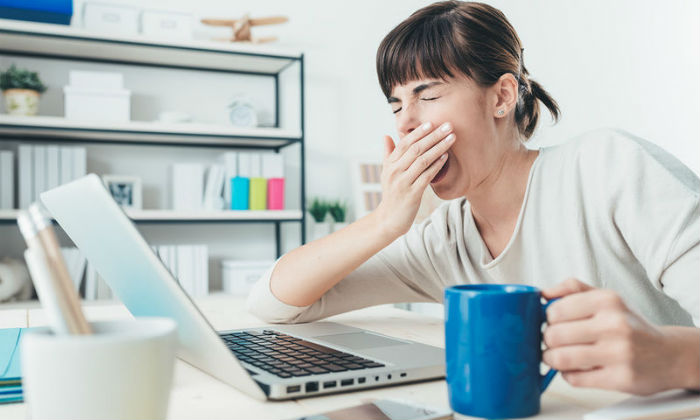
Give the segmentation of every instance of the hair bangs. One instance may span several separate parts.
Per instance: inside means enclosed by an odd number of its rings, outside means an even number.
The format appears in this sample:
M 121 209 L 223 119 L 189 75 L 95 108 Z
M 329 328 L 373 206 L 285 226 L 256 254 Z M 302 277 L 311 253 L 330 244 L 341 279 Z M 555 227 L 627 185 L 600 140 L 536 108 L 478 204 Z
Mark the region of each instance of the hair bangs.
M 427 15 L 419 20 L 408 20 L 399 25 L 386 36 L 378 48 L 377 57 L 377 72 L 381 89 L 385 96 L 389 97 L 393 88 L 411 81 L 427 78 L 444 79 L 455 76 L 455 72 L 469 75 L 469 69 L 460 62 L 460 56 L 455 48 L 458 42 L 445 42 L 445 39 L 450 39 L 454 37 L 448 15 Z

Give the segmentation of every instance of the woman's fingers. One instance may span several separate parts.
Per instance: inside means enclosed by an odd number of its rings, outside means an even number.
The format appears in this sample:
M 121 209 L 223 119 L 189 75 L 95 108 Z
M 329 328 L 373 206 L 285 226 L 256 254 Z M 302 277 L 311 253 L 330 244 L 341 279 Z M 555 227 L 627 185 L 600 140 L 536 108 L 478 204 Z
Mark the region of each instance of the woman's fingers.
M 593 287 L 586 284 L 575 278 L 569 278 L 564 281 L 550 288 L 542 290 L 542 294 L 547 300 L 552 299 L 569 295 L 575 293 L 577 293 L 593 289 Z
M 571 345 L 591 344 L 595 342 L 600 334 L 600 329 L 597 324 L 593 319 L 580 320 L 547 326 L 543 334 L 545 344 L 550 348 Z
M 605 309 L 616 310 L 627 310 L 622 298 L 612 290 L 600 289 L 593 289 L 587 291 L 570 295 L 563 298 L 551 304 L 547 310 L 547 321 L 550 325 L 588 318 Z
M 562 376 L 571 386 L 589 388 L 593 387 L 603 389 L 620 390 L 617 375 L 614 374 L 614 369 L 606 367 L 587 370 L 577 371 L 562 372 Z
M 389 162 L 394 162 L 398 161 L 413 144 L 424 137 L 432 130 L 433 126 L 431 122 L 426 122 L 399 140 L 398 144 L 393 152 L 389 158 Z
M 419 159 L 442 140 L 452 133 L 452 125 L 449 123 L 445 123 L 424 137 L 412 143 L 398 160 L 396 163 L 396 167 L 398 171 L 405 171 L 412 166 L 415 161 Z M 411 182 L 416 178 L 418 174 L 412 178 Z M 430 164 L 426 164 L 424 170 Z M 440 155 L 439 153 L 436 158 Z M 433 158 L 430 163 L 434 160 Z
M 395 149 L 395 146 L 393 140 L 390 136 L 386 135 L 384 137 L 384 160 L 386 160 Z
M 548 349 L 543 352 L 542 359 L 544 363 L 553 368 L 562 371 L 580 371 L 593 369 L 599 367 L 605 366 L 610 357 L 610 352 L 601 346 L 597 345 L 573 345 L 571 346 L 565 346 L 552 349 Z
M 445 154 L 455 141 L 455 134 L 452 133 L 436 144 L 420 156 L 416 158 L 407 170 L 405 175 L 407 178 L 409 183 L 414 183 L 417 178 L 421 176 L 421 174 L 444 154 Z
M 424 171 L 419 175 L 413 184 L 414 187 L 415 185 L 422 194 L 423 191 L 444 165 L 447 159 L 447 155 L 446 153 L 440 156 L 439 156 L 437 160 L 433 161 L 431 165 Z

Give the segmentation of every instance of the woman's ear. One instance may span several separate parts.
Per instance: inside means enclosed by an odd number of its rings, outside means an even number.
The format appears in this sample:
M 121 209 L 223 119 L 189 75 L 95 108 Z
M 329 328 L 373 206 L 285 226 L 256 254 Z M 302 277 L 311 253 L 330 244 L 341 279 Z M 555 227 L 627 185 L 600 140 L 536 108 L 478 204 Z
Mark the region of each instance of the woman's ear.
M 501 118 L 505 116 L 516 107 L 518 96 L 518 83 L 515 77 L 510 73 L 504 73 L 492 87 L 495 99 L 492 111 L 494 117 Z

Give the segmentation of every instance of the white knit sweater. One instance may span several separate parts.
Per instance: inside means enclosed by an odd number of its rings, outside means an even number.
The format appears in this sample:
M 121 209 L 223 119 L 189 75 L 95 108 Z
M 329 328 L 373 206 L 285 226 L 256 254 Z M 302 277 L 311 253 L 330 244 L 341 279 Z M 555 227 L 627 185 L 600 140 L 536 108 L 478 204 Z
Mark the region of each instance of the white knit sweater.
M 296 307 L 282 302 L 271 293 L 269 285 L 273 265 L 255 286 L 248 299 L 248 309 L 260 318 L 272 322 L 306 322 L 370 305 L 404 302 L 442 302 L 444 287 L 467 283 L 522 283 L 544 288 L 552 286 L 570 277 L 575 277 L 593 286 L 615 290 L 629 306 L 655 324 L 700 325 L 700 179 L 675 158 L 655 145 L 620 131 L 607 129 L 594 131 L 555 147 L 542 148 L 531 169 L 525 196 L 515 230 L 505 250 L 494 260 L 481 238 L 471 214 L 469 202 L 463 198 L 444 203 L 423 223 L 414 225 L 408 232 L 364 263 L 310 306 Z

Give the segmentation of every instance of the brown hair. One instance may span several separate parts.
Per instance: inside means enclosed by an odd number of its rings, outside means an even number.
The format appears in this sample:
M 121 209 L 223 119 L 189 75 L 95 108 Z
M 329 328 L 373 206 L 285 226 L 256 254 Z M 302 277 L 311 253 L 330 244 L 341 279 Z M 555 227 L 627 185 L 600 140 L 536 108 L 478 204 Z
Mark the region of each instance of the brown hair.
M 453 1 L 441 1 L 418 10 L 392 30 L 382 41 L 377 51 L 376 62 L 379 83 L 384 94 L 388 99 L 394 86 L 424 77 L 443 79 L 454 76 L 455 72 L 464 74 L 482 86 L 492 86 L 504 73 L 512 73 L 518 82 L 518 100 L 515 112 L 515 119 L 519 132 L 525 140 L 531 137 L 536 127 L 540 111 L 538 99 L 547 107 L 554 121 L 558 121 L 560 113 L 557 103 L 536 81 L 529 79 L 529 74 L 523 62 L 523 49 L 517 33 L 501 11 L 484 3 Z

